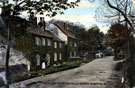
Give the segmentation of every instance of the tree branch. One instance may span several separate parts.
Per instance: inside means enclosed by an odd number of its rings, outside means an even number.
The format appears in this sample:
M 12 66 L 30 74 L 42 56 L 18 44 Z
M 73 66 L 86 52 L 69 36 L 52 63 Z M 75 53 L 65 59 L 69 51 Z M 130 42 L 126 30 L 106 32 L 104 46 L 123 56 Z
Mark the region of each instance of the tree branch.
M 133 26 L 130 21 L 124 13 L 123 11 L 116 7 L 111 4 L 109 0 L 106 0 L 107 4 L 108 2 L 109 7 L 118 11 L 122 14 L 125 19 L 131 28 L 132 32 L 134 32 L 135 33 L 134 27 Z

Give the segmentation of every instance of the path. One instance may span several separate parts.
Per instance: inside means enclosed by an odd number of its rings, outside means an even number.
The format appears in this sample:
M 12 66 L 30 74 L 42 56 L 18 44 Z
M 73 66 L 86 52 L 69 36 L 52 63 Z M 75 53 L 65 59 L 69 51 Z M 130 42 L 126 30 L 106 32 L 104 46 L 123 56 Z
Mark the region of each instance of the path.
M 106 58 L 102 58 L 94 60 L 91 62 L 87 64 L 83 65 L 78 68 L 73 69 L 56 73 L 44 76 L 38 77 L 21 82 L 10 85 L 10 88 L 18 88 L 18 86 L 22 83 L 30 86 L 26 88 L 114 88 L 112 87 L 115 80 L 116 79 L 112 76 L 116 74 L 116 73 L 113 68 L 117 62 L 115 61 L 113 61 L 113 57 L 104 57 Z M 110 84 L 112 85 L 110 87 L 107 86 L 110 85 Z M 109 84 L 107 83 L 112 82 L 112 84 L 111 83 Z

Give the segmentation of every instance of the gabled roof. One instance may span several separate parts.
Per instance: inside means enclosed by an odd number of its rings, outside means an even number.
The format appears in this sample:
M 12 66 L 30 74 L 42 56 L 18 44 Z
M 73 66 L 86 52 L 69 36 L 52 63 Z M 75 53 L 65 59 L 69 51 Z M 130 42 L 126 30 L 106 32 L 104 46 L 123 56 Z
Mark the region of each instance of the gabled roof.
M 47 37 L 53 38 L 53 40 L 63 42 L 63 41 L 49 31 L 47 30 L 42 30 L 41 28 L 39 29 L 38 27 L 32 28 L 30 27 L 27 29 L 30 33 L 42 36 Z
M 63 22 L 57 22 L 53 23 L 53 24 L 58 27 L 61 31 L 69 37 L 72 38 L 76 39 L 74 35 L 68 31 L 66 27 L 65 28 L 65 23 Z
M 24 23 L 27 27 L 26 30 L 31 33 L 34 34 L 42 36 L 47 37 L 53 38 L 53 40 L 58 41 L 64 42 L 63 41 L 49 31 L 47 30 L 43 30 L 43 29 L 38 27 L 29 21 L 21 18 L 19 17 L 14 17 L 14 20 L 20 22 Z
M 65 42 L 63 41 L 55 35 L 49 31 L 47 29 L 46 32 L 48 32 L 53 38 L 53 40 L 61 42 Z

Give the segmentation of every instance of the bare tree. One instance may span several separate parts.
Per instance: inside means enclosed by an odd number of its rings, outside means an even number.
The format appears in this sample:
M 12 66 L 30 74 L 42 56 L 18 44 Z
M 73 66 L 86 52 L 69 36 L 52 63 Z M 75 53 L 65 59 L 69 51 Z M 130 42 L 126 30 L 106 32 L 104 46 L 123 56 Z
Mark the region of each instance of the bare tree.
M 108 12 L 111 12 L 107 14 L 104 14 L 104 17 L 108 18 L 107 19 L 111 18 L 115 19 L 113 18 L 116 18 L 115 22 L 116 21 L 120 23 L 124 23 L 126 26 L 126 33 L 128 38 L 127 41 L 127 45 L 126 49 L 127 53 L 127 61 L 131 61 L 130 57 L 129 42 L 130 44 L 129 40 L 128 33 L 128 28 L 129 26 L 132 33 L 133 34 L 135 33 L 134 24 L 134 19 L 135 15 L 134 13 L 135 9 L 133 7 L 133 2 L 132 4 L 131 0 L 104 0 L 104 2 L 107 7 L 106 9 L 108 9 Z M 124 73 L 126 70 L 126 68 L 128 63 L 126 63 L 125 66 Z M 126 79 L 125 73 L 124 76 Z

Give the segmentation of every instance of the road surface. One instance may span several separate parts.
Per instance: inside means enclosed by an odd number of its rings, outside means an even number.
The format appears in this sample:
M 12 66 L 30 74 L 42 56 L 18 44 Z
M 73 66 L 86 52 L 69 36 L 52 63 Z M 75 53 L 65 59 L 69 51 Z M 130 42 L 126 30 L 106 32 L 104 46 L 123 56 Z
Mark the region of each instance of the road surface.
M 73 69 L 60 72 L 43 76 L 38 77 L 34 78 L 24 81 L 10 85 L 10 88 L 19 88 L 20 84 L 22 86 L 27 85 L 28 87 L 26 88 L 113 88 L 115 82 L 117 78 L 114 75 L 118 74 L 116 73 L 118 72 L 114 71 L 115 63 L 116 65 L 117 61 L 113 61 L 113 57 L 104 57 L 106 58 L 101 58 L 93 60 L 93 61 L 83 65 L 78 68 Z

